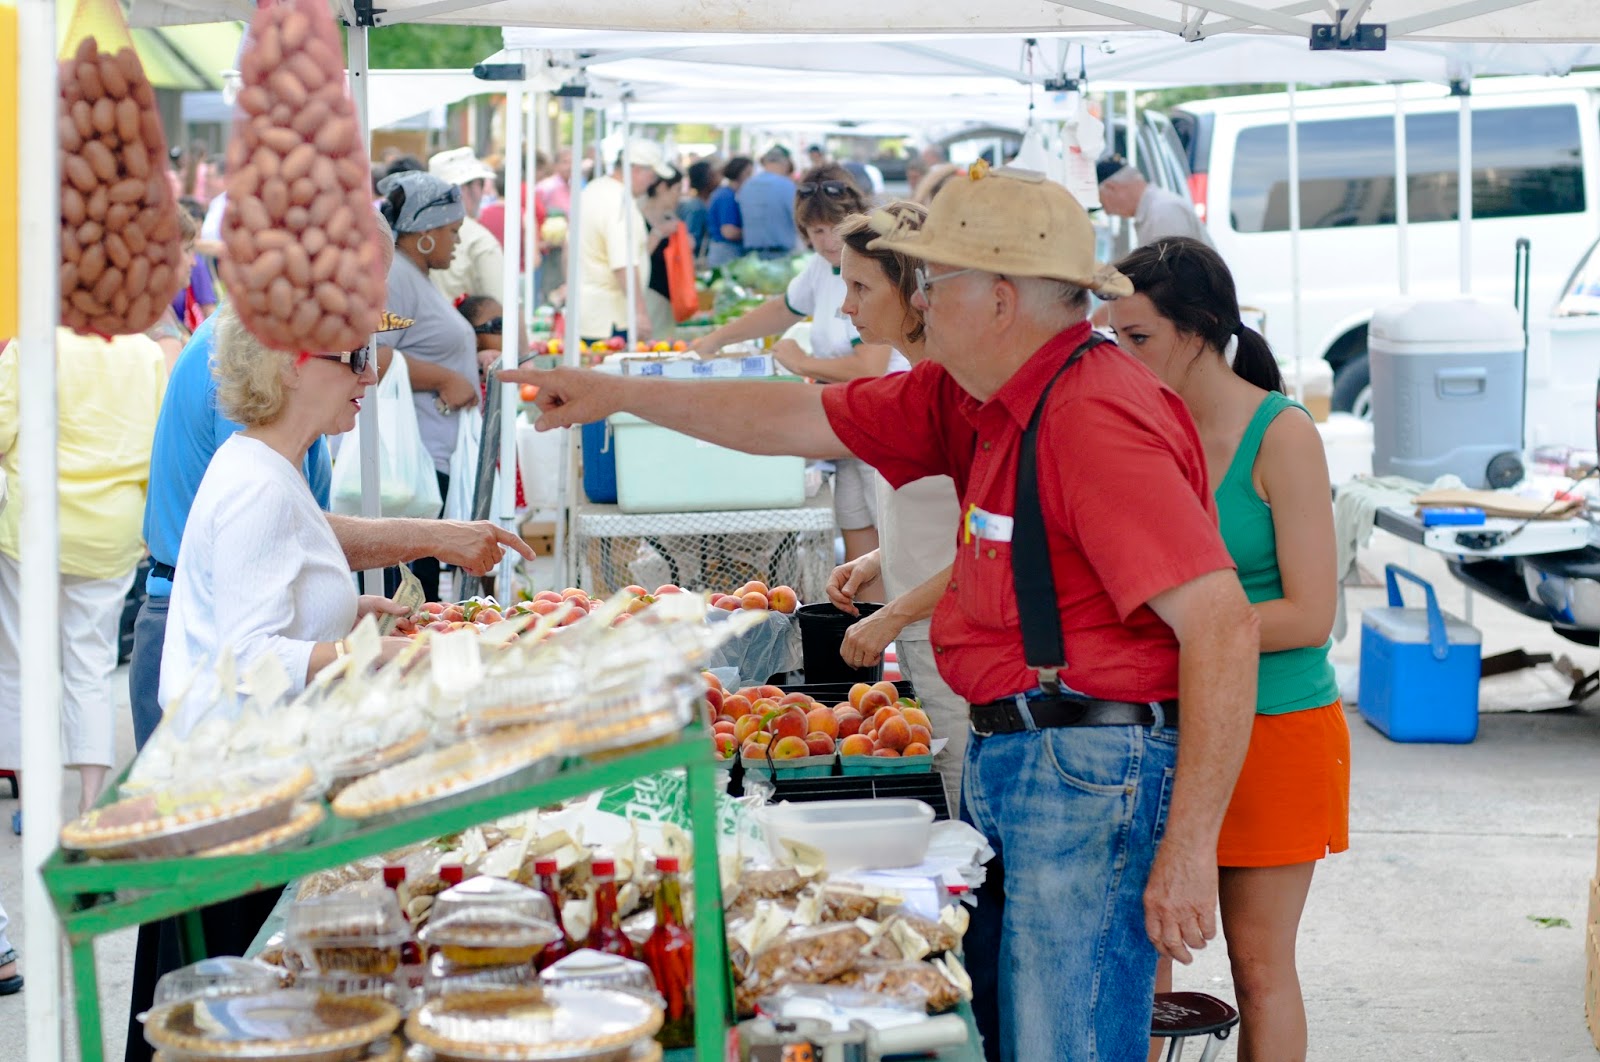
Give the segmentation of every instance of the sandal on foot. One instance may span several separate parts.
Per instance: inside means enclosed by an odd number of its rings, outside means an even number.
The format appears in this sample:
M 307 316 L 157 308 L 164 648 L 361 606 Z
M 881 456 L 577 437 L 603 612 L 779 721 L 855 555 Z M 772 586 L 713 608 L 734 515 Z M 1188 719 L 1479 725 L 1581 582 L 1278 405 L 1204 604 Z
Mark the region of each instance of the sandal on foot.
M 25 978 L 18 974 L 7 978 L 0 979 L 0 996 L 4 996 L 19 993 L 23 988 Z M 14 949 L 11 949 L 0 955 L 0 968 L 13 964 L 17 962 L 17 955 Z

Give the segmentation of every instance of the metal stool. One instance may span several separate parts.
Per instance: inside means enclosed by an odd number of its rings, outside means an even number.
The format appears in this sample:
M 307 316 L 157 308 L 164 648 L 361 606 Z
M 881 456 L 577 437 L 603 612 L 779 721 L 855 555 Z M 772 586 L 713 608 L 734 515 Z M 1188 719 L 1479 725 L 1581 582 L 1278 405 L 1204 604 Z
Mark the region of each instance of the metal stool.
M 1194 1037 L 1207 1037 L 1199 1062 L 1212 1062 L 1239 1021 L 1238 1011 L 1225 1002 L 1207 994 L 1195 992 L 1156 993 L 1153 1010 L 1152 1037 L 1171 1039 L 1164 1062 L 1181 1062 L 1185 1040 Z

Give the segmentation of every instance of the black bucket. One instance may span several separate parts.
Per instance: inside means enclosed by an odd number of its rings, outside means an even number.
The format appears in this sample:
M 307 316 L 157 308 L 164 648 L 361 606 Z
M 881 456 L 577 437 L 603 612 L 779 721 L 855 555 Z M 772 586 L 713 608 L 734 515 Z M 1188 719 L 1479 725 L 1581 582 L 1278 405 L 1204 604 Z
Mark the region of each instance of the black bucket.
M 845 664 L 840 654 L 843 638 L 848 628 L 860 619 L 882 608 L 883 604 L 858 602 L 856 606 L 862 615 L 853 617 L 828 602 L 800 606 L 797 613 L 802 645 L 806 684 L 831 683 L 877 682 L 882 678 L 882 662 L 866 668 L 853 668 Z

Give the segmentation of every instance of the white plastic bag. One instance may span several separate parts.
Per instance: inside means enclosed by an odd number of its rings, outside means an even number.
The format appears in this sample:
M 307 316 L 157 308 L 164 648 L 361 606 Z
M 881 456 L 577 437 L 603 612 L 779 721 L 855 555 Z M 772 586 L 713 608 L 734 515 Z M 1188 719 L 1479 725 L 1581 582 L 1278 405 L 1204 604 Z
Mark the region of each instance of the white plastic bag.
M 374 389 L 378 404 L 380 490 L 381 516 L 435 518 L 440 511 L 441 499 L 432 459 L 421 439 L 405 357 L 396 351 L 389 369 Z M 336 514 L 361 515 L 360 423 L 342 438 L 332 472 L 331 506 Z
M 468 521 L 473 519 L 474 495 L 477 478 L 483 421 L 482 412 L 476 405 L 462 411 L 458 418 L 458 434 L 456 447 L 450 462 L 450 480 L 442 519 Z

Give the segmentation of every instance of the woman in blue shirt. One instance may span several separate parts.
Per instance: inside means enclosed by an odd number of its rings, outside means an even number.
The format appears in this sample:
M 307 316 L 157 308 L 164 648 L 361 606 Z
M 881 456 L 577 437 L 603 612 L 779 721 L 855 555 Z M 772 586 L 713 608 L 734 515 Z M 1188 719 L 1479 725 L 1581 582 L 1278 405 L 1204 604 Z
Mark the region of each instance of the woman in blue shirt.
M 709 266 L 718 267 L 730 263 L 743 255 L 742 230 L 742 217 L 736 196 L 738 190 L 750 176 L 754 165 L 750 157 L 738 156 L 729 160 L 723 170 L 723 184 L 712 195 L 707 206 L 710 243 L 707 260 Z

